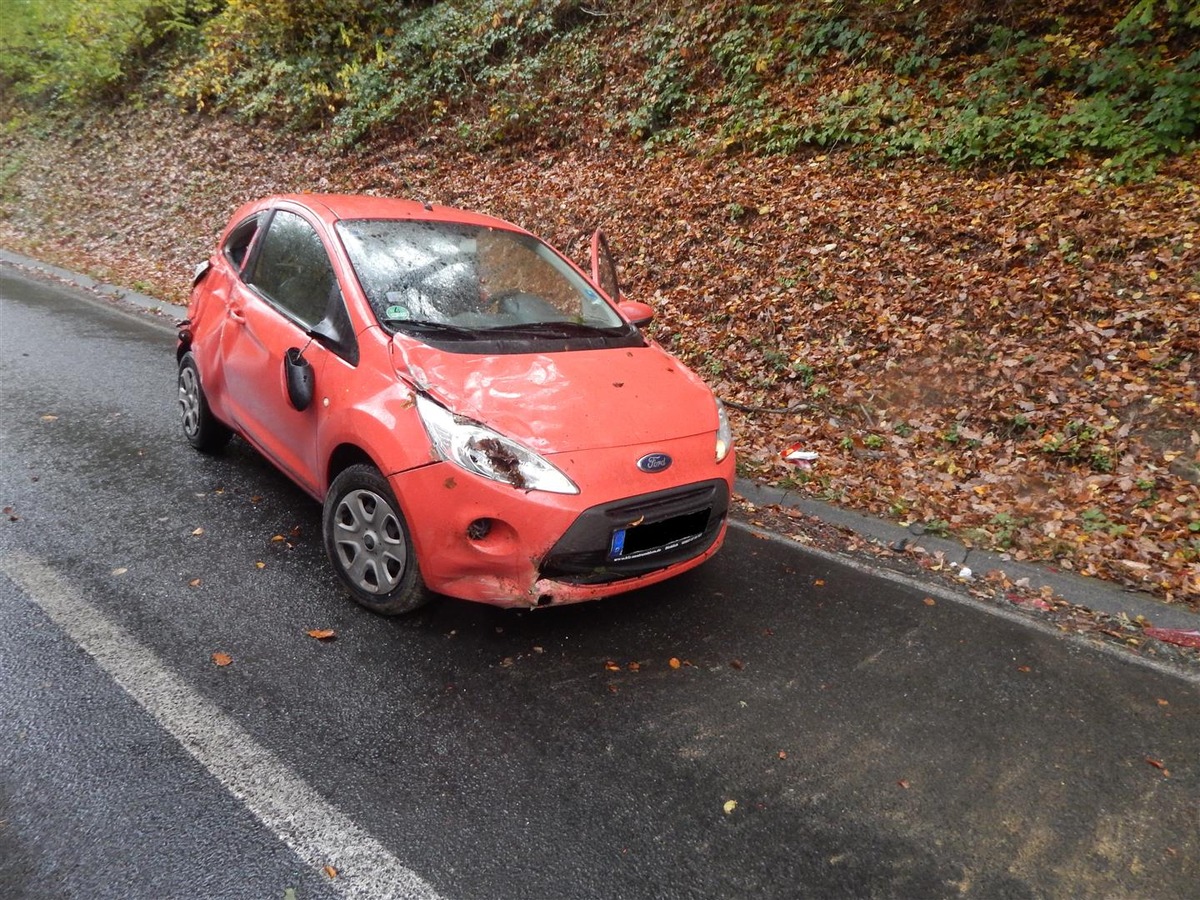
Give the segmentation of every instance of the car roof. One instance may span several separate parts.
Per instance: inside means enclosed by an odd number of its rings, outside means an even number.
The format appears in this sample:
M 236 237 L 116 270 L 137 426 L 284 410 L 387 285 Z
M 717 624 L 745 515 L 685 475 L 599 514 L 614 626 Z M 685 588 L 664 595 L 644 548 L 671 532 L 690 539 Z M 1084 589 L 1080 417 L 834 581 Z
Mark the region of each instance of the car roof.
M 273 205 L 286 201 L 304 206 L 327 221 L 366 219 L 410 219 L 428 221 L 442 221 L 485 226 L 523 232 L 519 226 L 498 218 L 457 208 L 403 199 L 362 194 L 329 194 L 308 193 L 304 194 L 282 194 L 263 199 L 259 205 Z

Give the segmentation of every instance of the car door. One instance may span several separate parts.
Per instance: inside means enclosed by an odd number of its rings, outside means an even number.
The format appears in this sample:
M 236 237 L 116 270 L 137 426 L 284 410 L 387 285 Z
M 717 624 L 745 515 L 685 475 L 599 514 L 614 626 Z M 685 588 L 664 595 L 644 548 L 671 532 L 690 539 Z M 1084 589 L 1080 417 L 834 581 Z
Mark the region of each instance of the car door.
M 620 303 L 621 297 L 617 273 L 617 266 L 609 248 L 607 240 L 603 232 L 598 229 L 592 234 L 590 249 L 591 272 L 593 283 L 601 289 L 614 304 Z
M 342 300 L 330 258 L 313 224 L 293 210 L 277 209 L 272 213 L 241 281 L 232 288 L 228 309 L 228 321 L 222 331 L 221 348 L 230 413 L 243 435 L 310 493 L 317 493 L 321 481 L 316 453 L 317 429 L 323 406 L 319 401 L 298 410 L 289 398 L 284 363 L 289 349 L 299 350 L 310 365 L 318 391 L 332 352 L 309 334 Z

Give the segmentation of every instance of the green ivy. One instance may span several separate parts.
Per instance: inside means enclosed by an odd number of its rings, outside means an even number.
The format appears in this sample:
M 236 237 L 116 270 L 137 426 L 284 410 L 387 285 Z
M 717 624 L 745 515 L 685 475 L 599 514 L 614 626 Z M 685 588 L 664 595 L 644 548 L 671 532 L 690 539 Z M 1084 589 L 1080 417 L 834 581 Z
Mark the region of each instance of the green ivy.
M 159 88 L 190 110 L 217 110 L 302 130 L 320 129 L 337 144 L 351 145 L 370 133 L 395 128 L 418 134 L 440 123 L 477 149 L 525 139 L 562 144 L 574 138 L 575 108 L 597 109 L 610 131 L 653 143 L 673 141 L 695 148 L 782 154 L 844 146 L 870 160 L 916 155 L 934 156 L 956 166 L 1018 168 L 1092 157 L 1103 180 L 1143 179 L 1165 156 L 1193 151 L 1200 140 L 1200 0 L 1128 0 L 1124 13 L 1099 45 L 1076 46 L 1068 24 L 1048 22 L 1043 33 L 1022 33 L 1015 17 L 984 9 L 963 12 L 953 40 L 930 28 L 934 7 L 907 0 L 837 0 L 800 4 L 771 0 L 702 0 L 665 4 L 644 0 L 31 0 L 5 0 L 6 23 L 0 34 L 0 91 L 8 103 L 75 108 L 121 101 L 136 83 Z M 610 43 L 618 32 L 634 36 L 624 52 L 632 68 L 611 85 Z M 809 105 L 791 99 L 832 70 L 840 86 Z

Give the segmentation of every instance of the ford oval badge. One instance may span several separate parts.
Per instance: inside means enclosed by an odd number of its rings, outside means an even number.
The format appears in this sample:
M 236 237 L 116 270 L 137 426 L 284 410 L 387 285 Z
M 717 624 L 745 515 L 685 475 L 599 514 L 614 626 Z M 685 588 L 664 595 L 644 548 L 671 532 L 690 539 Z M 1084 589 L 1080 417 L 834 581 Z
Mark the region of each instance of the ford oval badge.
M 644 472 L 651 473 L 663 471 L 670 467 L 672 463 L 672 458 L 665 453 L 655 452 L 646 455 L 639 459 L 636 464 L 638 468 Z

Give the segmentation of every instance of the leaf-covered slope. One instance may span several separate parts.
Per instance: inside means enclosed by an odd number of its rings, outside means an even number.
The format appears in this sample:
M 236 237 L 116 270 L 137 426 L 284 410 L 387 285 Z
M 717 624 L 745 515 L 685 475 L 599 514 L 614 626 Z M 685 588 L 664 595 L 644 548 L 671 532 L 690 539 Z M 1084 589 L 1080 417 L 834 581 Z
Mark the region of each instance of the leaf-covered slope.
M 1200 597 L 1200 165 L 1193 143 L 1200 118 L 1200 6 L 1183 0 L 908 3 L 897 0 L 749 4 L 732 0 L 447 0 L 348 4 L 341 0 L 56 0 L 53 9 L 87 8 L 68 25 L 98 29 L 152 12 L 135 39 L 38 44 L 37 67 L 5 66 L 22 35 L 0 39 L 0 82 L 14 84 L 0 160 L 0 242 L 182 301 L 191 269 L 237 204 L 275 190 L 370 190 L 479 208 L 515 220 L 581 256 L 580 236 L 603 223 L 623 258 L 630 294 L 657 307 L 655 334 L 735 403 L 743 473 L 989 545 L 1139 585 L 1174 599 Z M 789 466 L 778 454 L 796 442 L 821 455 L 812 474 Z M 97 94 L 84 90 L 97 53 L 121 64 Z M 70 99 L 90 105 L 44 122 L 38 116 Z M 96 18 L 108 1 L 123 17 Z M 57 77 L 74 86 L 55 101 Z
M 736 414 L 743 472 L 1025 555 L 1056 558 L 1065 566 L 1132 582 L 1179 600 L 1200 593 L 1200 370 L 1200 173 L 1192 156 L 1145 185 L 1095 191 L 1084 173 L 961 176 L 932 165 L 863 170 L 844 157 L 702 159 L 678 151 L 645 158 L 632 146 L 532 152 L 518 158 L 441 151 L 436 144 L 386 141 L 346 156 L 322 156 L 269 130 L 149 110 L 89 128 L 75 142 L 10 138 L 5 149 L 25 161 L 6 183 L 2 243 L 183 299 L 189 273 L 234 205 L 275 190 L 373 190 L 480 208 L 513 219 L 581 255 L 581 236 L 604 223 L 622 256 L 630 293 L 658 310 L 655 334 L 737 404 L 774 411 Z M 822 454 L 812 475 L 788 467 L 778 453 L 795 441 Z

